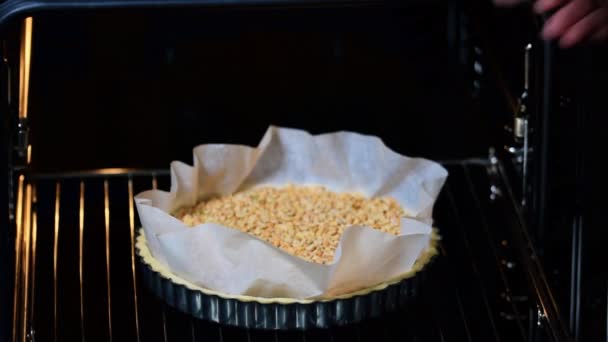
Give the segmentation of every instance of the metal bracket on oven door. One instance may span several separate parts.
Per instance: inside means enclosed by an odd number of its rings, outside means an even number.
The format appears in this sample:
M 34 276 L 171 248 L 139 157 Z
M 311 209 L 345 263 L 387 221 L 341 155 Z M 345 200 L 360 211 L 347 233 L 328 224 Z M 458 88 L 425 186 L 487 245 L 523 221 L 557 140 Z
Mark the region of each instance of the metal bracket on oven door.
M 503 193 L 500 184 L 501 184 L 500 180 L 498 160 L 495 149 L 492 146 L 489 150 L 488 158 L 489 162 L 487 169 L 488 173 L 490 177 L 490 200 L 493 201 L 497 200 L 499 198 L 503 197 Z
M 35 330 L 31 327 L 30 326 L 28 333 L 27 331 L 26 340 L 28 342 L 34 342 L 36 341 L 35 334 Z
M 530 64 L 532 49 L 532 44 L 527 44 L 524 50 L 524 89 L 518 100 L 518 104 L 514 114 L 512 127 L 507 127 L 507 130 L 512 133 L 513 144 L 504 148 L 512 155 L 519 172 L 522 184 L 522 195 L 521 202 L 522 206 L 526 206 L 526 197 L 528 182 L 529 157 L 532 150 L 529 143 L 530 138 L 529 113 L 530 107 L 529 102 Z
M 16 136 L 16 140 L 15 149 L 19 157 L 20 158 L 25 160 L 27 157 L 27 151 L 29 143 L 29 124 L 27 118 L 19 118 L 17 123 Z
M 28 162 L 28 152 L 30 128 L 28 117 L 17 112 L 20 110 L 17 108 L 13 108 L 13 98 L 14 94 L 12 87 L 14 80 L 12 79 L 13 75 L 10 64 L 4 56 L 1 61 L 3 72 L 3 76 L 7 78 L 2 80 L 6 85 L 6 103 L 4 104 L 7 108 L 9 115 L 14 116 L 15 119 L 11 121 L 14 126 L 15 137 L 11 143 L 14 151 L 16 153 L 17 159 L 14 164 L 17 168 Z

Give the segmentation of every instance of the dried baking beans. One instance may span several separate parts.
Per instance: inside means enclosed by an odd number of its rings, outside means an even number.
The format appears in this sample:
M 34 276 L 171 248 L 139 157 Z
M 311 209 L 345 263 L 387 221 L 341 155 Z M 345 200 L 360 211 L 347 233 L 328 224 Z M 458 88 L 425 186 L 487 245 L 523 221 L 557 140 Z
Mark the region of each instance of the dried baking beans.
M 191 227 L 204 223 L 215 223 L 240 230 L 253 235 L 291 254 L 312 262 L 326 264 L 332 261 L 341 235 L 346 227 L 355 225 L 366 226 L 396 235 L 400 233 L 401 219 L 404 215 L 404 211 L 395 199 L 388 197 L 367 198 L 361 194 L 351 192 L 337 193 L 320 186 L 303 186 L 290 185 L 283 187 L 258 187 L 226 196 L 216 197 L 200 202 L 195 206 L 178 210 L 174 215 Z

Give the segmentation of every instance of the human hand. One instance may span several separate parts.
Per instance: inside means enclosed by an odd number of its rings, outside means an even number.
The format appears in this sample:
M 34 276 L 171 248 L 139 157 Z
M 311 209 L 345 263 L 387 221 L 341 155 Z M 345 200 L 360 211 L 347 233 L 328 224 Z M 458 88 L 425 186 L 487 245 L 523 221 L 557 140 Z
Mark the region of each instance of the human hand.
M 557 11 L 548 19 L 543 28 L 542 35 L 544 39 L 558 39 L 561 47 L 566 48 L 588 41 L 608 41 L 608 1 L 604 0 L 536 0 L 534 4 L 534 10 L 538 13 L 542 13 L 553 10 Z M 524 0 L 493 0 L 497 5 L 504 6 L 512 6 L 526 1 Z

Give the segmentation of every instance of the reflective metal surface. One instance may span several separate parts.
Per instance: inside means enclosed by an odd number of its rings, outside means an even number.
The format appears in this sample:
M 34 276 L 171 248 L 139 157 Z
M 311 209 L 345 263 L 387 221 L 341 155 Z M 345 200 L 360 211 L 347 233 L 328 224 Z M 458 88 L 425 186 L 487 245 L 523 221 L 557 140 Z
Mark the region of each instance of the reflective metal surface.
M 308 304 L 281 304 L 277 303 L 265 304 L 253 301 L 248 302 L 206 294 L 200 291 L 192 290 L 175 283 L 156 272 L 151 268 L 140 258 L 142 278 L 145 284 L 154 294 L 179 311 L 189 314 L 197 318 L 229 326 L 249 329 L 282 330 L 290 329 L 305 330 L 332 327 L 356 323 L 367 319 L 379 317 L 386 314 L 394 312 L 408 304 L 411 300 L 417 296 L 424 279 L 426 271 L 418 272 L 415 277 L 406 279 L 385 289 L 349 298 L 323 302 L 319 301 Z M 163 326 L 165 321 L 163 312 Z

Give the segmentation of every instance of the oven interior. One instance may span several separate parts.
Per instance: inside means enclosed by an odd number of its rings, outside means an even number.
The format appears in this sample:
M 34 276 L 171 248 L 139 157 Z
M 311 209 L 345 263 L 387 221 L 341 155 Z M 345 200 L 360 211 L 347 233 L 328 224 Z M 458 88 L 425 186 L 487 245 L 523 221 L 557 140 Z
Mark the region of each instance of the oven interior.
M 540 21 L 523 8 L 499 12 L 487 4 L 466 1 L 393 3 L 223 5 L 219 3 L 160 7 L 128 2 L 94 8 L 103 2 L 92 2 L 87 9 L 69 7 L 14 16 L 3 25 L 2 103 L 4 132 L 7 224 L 3 237 L 2 271 L 10 280 L 2 289 L 3 332 L 0 341 L 184 341 L 263 340 L 286 341 L 382 340 L 455 341 L 564 341 L 570 338 L 562 316 L 565 309 L 554 296 L 539 257 L 536 227 L 543 204 L 543 153 L 544 119 L 549 103 L 551 47 L 537 39 Z M 394 314 L 343 327 L 309 331 L 266 331 L 244 330 L 193 319 L 164 304 L 141 285 L 133 242 L 139 224 L 132 197 L 144 189 L 169 189 L 168 165 L 173 159 L 191 163 L 191 148 L 202 143 L 234 143 L 255 145 L 269 125 L 304 128 L 312 133 L 349 130 L 376 135 L 397 152 L 441 161 L 450 174 L 434 213 L 442 238 L 440 256 L 427 273 L 428 285 L 420 291 L 419 300 Z M 530 134 L 514 137 L 514 123 L 526 77 L 529 84 Z M 527 44 L 533 45 L 527 63 L 524 57 Z

